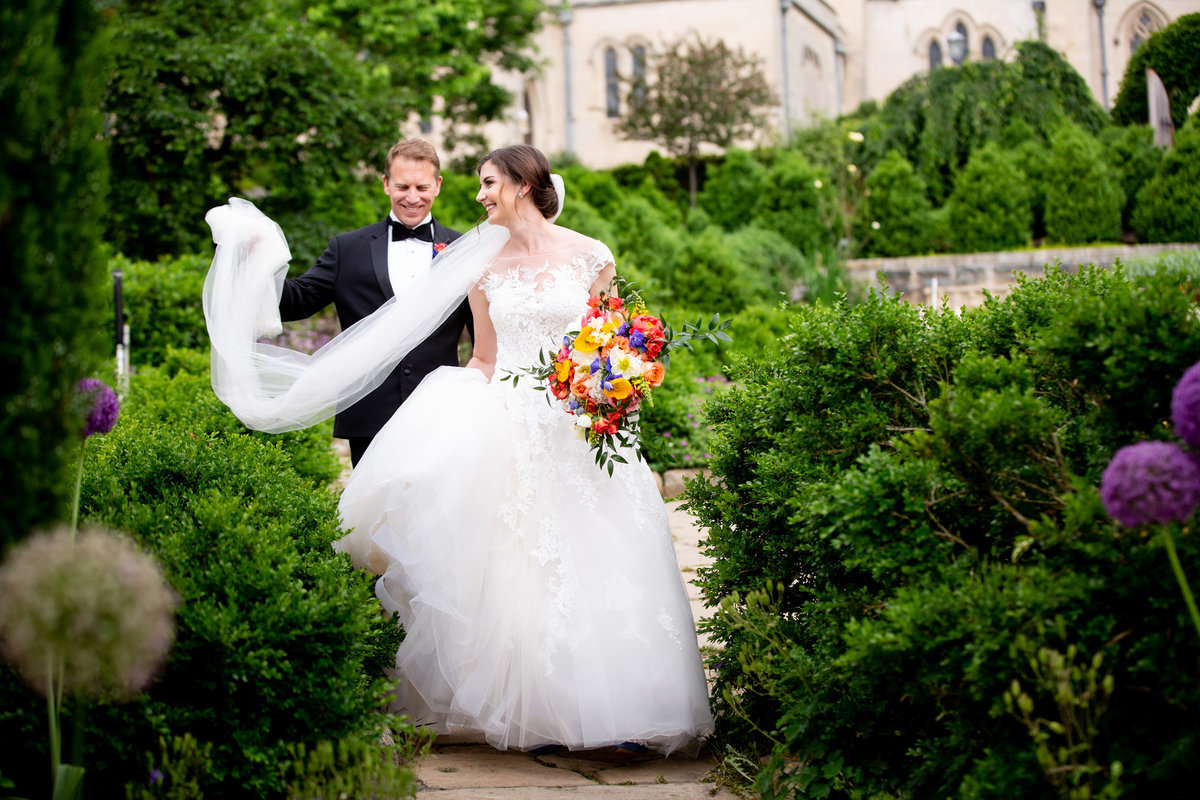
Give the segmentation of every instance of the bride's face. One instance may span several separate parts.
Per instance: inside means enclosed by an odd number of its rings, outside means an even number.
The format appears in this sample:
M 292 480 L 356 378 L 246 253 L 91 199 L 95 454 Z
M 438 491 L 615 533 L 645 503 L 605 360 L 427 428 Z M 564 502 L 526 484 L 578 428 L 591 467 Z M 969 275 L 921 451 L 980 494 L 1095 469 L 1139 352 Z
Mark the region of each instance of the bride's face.
M 489 222 L 498 225 L 509 225 L 515 218 L 515 207 L 520 188 L 511 181 L 491 162 L 486 162 L 480 170 L 480 189 L 475 199 L 483 205 Z

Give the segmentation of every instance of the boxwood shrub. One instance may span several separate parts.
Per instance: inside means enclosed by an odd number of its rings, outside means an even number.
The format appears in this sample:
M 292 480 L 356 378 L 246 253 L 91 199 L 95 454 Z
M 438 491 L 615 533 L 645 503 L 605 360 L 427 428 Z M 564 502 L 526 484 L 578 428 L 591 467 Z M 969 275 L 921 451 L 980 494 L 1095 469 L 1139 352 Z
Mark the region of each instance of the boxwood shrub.
M 184 369 L 185 354 L 175 355 L 177 371 L 147 370 L 132 379 L 129 400 L 114 431 L 88 444 L 81 494 L 81 518 L 129 533 L 158 558 L 181 599 L 177 639 L 160 679 L 142 696 L 130 704 L 68 707 L 68 724 L 79 749 L 70 759 L 86 766 L 89 795 L 119 798 L 127 782 L 145 783 L 147 762 L 161 752 L 160 737 L 168 742 L 188 734 L 211 751 L 207 769 L 197 779 L 207 797 L 280 798 L 299 767 L 291 762 L 299 744 L 311 750 L 323 741 L 378 740 L 389 686 L 382 669 L 390 664 L 403 632 L 380 612 L 370 578 L 329 547 L 339 535 L 336 494 L 326 484 L 330 469 L 315 456 L 293 457 L 312 448 L 316 439 L 248 435 L 226 410 L 215 407 L 206 378 Z M 38 786 L 45 768 L 44 708 L 3 669 L 0 732 L 10 747 L 4 773 L 22 788 Z M 409 726 L 399 726 L 394 735 L 405 742 L 416 734 Z M 297 473 L 296 462 L 309 464 L 308 475 Z M 328 452 L 328 433 L 319 436 Z
M 762 798 L 798 796 L 920 798 L 1184 797 L 1193 790 L 1194 755 L 1200 743 L 1200 693 L 1194 677 L 1200 646 L 1156 531 L 1118 529 L 1103 511 L 1096 487 L 1111 454 L 1132 441 L 1169 436 L 1171 387 L 1200 356 L 1197 271 L 1161 270 L 1139 274 L 1086 268 L 1076 274 L 1050 267 L 1045 278 L 1020 281 L 1013 294 L 961 315 L 929 312 L 876 294 L 860 305 L 799 307 L 777 357 L 747 362 L 734 371 L 735 386 L 708 404 L 716 435 L 712 481 L 692 482 L 686 500 L 709 532 L 704 547 L 714 562 L 699 575 L 706 602 L 722 610 L 705 628 L 721 649 L 713 657 L 719 744 L 739 758 L 763 756 L 756 786 Z M 1200 542 L 1192 521 L 1174 531 L 1180 559 L 1193 584 L 1200 571 Z

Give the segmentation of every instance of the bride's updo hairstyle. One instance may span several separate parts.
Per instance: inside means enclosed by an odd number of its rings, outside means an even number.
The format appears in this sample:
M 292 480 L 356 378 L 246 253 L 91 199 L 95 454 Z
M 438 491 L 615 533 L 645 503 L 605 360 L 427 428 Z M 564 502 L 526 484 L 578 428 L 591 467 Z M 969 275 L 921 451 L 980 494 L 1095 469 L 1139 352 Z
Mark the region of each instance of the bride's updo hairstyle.
M 522 144 L 494 150 L 481 159 L 477 168 L 477 173 L 481 171 L 484 165 L 490 162 L 507 178 L 518 185 L 526 183 L 531 187 L 529 194 L 535 206 L 546 219 L 554 218 L 558 211 L 559 199 L 551 180 L 551 170 L 549 162 L 543 153 L 535 147 Z

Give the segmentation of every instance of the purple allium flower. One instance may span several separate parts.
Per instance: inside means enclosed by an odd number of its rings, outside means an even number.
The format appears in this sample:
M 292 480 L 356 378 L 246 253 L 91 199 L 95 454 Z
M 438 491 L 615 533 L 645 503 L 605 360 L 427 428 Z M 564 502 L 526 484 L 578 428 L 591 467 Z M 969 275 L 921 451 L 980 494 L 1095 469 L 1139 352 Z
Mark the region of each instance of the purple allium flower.
M 1200 448 L 1200 361 L 1186 371 L 1173 390 L 1171 408 L 1172 421 L 1177 435 L 1194 448 Z
M 1145 441 L 1124 447 L 1115 454 L 1101 478 L 1100 496 L 1109 515 L 1124 526 L 1131 527 L 1149 523 L 1165 523 L 1189 518 L 1200 501 L 1200 466 L 1194 458 L 1175 444 L 1156 441 Z
M 108 385 L 97 379 L 85 378 L 79 381 L 76 388 L 79 395 L 92 402 L 82 433 L 85 439 L 95 434 L 106 434 L 113 429 L 119 414 L 119 401 L 117 395 Z

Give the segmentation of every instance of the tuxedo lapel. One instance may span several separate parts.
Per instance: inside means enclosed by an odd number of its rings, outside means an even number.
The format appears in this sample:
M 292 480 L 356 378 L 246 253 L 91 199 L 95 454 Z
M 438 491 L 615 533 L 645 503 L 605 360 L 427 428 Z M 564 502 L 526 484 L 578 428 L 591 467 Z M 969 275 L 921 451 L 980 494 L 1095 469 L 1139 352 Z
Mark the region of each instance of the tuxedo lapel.
M 379 223 L 380 231 L 373 234 L 370 244 L 370 251 L 373 270 L 380 287 L 385 297 L 390 298 L 394 293 L 389 276 L 388 261 L 389 227 L 386 221 Z

